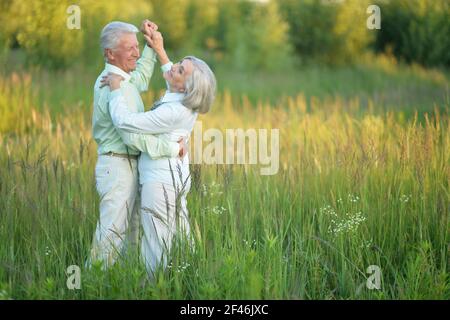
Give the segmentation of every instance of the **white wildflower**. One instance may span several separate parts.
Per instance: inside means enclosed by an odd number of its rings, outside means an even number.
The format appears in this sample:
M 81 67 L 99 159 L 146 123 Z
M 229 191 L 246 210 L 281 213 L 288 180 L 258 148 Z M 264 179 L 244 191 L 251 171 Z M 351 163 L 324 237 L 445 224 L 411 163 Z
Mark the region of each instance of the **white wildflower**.
M 174 269 L 176 273 L 180 273 L 185 271 L 186 269 L 190 267 L 190 264 L 188 263 L 183 263 L 180 265 L 179 265 L 174 268 L 174 267 L 171 262 L 167 267 L 168 269 L 172 269 L 172 268 Z
M 360 244 L 360 248 L 367 248 L 367 249 L 371 247 L 372 247 L 373 241 L 372 239 L 368 240 L 362 240 Z
M 224 193 L 221 190 L 222 187 L 221 184 L 214 182 L 212 182 L 212 184 L 208 186 L 205 184 L 202 185 L 202 192 L 203 196 L 207 196 L 211 197 L 216 195 L 220 195 Z
M 217 206 L 211 207 L 207 206 L 203 208 L 202 209 L 202 213 L 207 214 L 205 213 L 212 212 L 213 214 L 220 215 L 221 215 L 227 211 L 227 209 L 225 207 L 221 206 Z
M 225 213 L 227 209 L 225 207 L 221 206 L 215 206 L 214 208 L 213 206 L 212 212 L 215 214 L 220 215 L 224 213 L 224 211 Z
M 355 203 L 359 201 L 360 200 L 359 196 L 351 194 L 348 194 L 348 200 L 353 203 Z
M 345 218 L 340 220 L 332 220 L 327 232 L 331 233 L 336 236 L 339 234 L 344 233 L 350 233 L 355 232 L 358 228 L 360 224 L 366 220 L 366 216 L 363 216 L 362 212 L 358 212 L 354 214 L 346 213 L 346 220 Z
M 248 241 L 244 239 L 243 241 L 246 246 L 250 248 L 255 248 L 257 243 L 257 242 L 254 238 L 252 241 Z
M 410 194 L 408 195 L 402 194 L 399 200 L 404 203 L 410 202 L 408 201 L 411 199 L 412 195 Z
M 320 209 L 320 213 L 322 214 L 329 215 L 335 217 L 337 217 L 337 215 L 334 209 L 329 205 L 326 206 L 321 208 Z

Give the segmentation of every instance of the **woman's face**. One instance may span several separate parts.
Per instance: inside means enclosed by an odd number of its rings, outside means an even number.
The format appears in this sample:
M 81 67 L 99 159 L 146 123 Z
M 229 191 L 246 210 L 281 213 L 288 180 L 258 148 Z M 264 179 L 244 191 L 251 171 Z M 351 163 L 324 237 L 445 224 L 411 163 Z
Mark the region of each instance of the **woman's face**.
M 185 83 L 187 79 L 192 73 L 194 67 L 190 59 L 184 59 L 178 63 L 174 64 L 170 70 L 164 73 L 163 77 L 166 79 L 169 84 L 170 90 L 173 92 L 185 92 Z

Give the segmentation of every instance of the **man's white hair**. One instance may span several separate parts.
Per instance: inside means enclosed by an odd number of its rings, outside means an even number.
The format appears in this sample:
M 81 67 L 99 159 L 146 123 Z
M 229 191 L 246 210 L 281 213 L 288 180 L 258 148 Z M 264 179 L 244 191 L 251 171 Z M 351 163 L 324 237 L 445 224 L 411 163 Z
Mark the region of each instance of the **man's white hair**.
M 114 21 L 107 24 L 103 29 L 100 37 L 101 47 L 104 53 L 104 49 L 115 49 L 119 42 L 121 36 L 125 33 L 138 33 L 139 31 L 137 27 L 131 24 L 119 21 Z
M 188 56 L 182 59 L 187 59 L 191 61 L 193 65 L 193 72 L 185 82 L 186 94 L 185 98 L 182 100 L 184 105 L 194 111 L 201 113 L 207 113 L 210 109 L 215 98 L 216 90 L 216 79 L 214 74 L 208 65 L 202 60 L 193 56 Z

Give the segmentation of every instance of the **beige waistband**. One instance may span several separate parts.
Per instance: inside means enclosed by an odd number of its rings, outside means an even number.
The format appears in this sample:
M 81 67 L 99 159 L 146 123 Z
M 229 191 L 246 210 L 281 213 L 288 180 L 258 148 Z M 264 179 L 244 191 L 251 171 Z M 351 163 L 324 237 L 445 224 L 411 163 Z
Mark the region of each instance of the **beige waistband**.
M 138 160 L 139 155 L 135 155 L 121 154 L 112 152 L 108 152 L 100 155 L 105 155 L 117 157 L 121 158 L 130 159 Z

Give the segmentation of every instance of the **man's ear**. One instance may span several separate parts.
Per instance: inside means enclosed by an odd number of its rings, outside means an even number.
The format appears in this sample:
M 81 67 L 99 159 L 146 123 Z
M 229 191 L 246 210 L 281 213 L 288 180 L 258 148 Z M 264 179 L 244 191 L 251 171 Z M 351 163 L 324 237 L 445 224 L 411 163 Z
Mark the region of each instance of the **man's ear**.
M 104 51 L 105 56 L 108 62 L 109 61 L 114 61 L 114 56 L 112 50 L 108 48 L 107 47 Z

